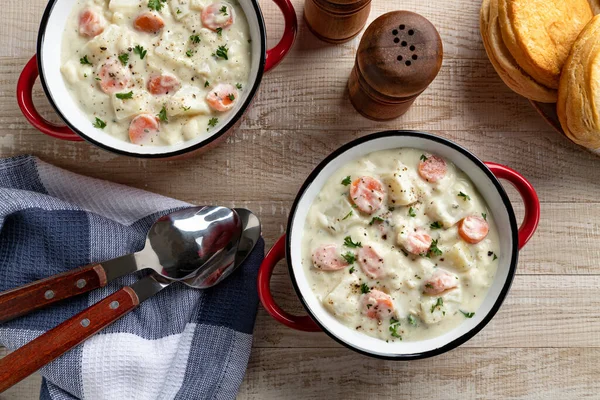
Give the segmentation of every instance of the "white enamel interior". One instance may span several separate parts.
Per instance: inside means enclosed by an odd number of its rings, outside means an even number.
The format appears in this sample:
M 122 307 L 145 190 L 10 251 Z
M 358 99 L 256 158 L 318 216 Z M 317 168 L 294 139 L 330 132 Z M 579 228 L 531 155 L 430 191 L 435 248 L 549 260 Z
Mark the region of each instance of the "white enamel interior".
M 480 167 L 459 151 L 442 143 L 422 137 L 404 136 L 394 136 L 373 139 L 351 148 L 332 160 L 321 170 L 316 178 L 306 189 L 299 202 L 294 215 L 290 234 L 292 268 L 299 290 L 312 314 L 329 332 L 340 340 L 357 349 L 377 355 L 390 356 L 418 354 L 435 350 L 461 337 L 476 327 L 490 312 L 499 296 L 508 278 L 513 252 L 512 230 L 508 211 L 498 191 L 491 180 Z M 496 223 L 500 240 L 500 254 L 497 274 L 482 304 L 472 319 L 468 319 L 456 328 L 439 337 L 422 341 L 388 343 L 356 331 L 342 324 L 328 312 L 314 294 L 304 273 L 301 261 L 301 246 L 306 216 L 311 205 L 323 186 L 334 172 L 350 161 L 375 151 L 404 147 L 419 149 L 439 155 L 453 162 L 456 166 L 467 174 L 487 203 Z
M 201 135 L 196 139 L 169 146 L 140 146 L 117 139 L 102 131 L 93 127 L 88 116 L 81 110 L 67 89 L 60 70 L 61 64 L 61 50 L 64 27 L 76 0 L 57 0 L 53 7 L 46 25 L 46 30 L 41 43 L 41 56 L 43 73 L 46 86 L 54 103 L 64 117 L 68 119 L 70 124 L 93 140 L 111 148 L 130 153 L 139 154 L 162 154 L 176 152 L 193 146 L 202 141 L 211 139 Z M 259 17 L 254 8 L 252 0 L 238 0 L 247 18 L 252 42 L 252 62 L 247 87 L 254 87 L 259 72 L 261 55 L 266 39 L 261 34 Z M 236 116 L 242 107 L 247 107 L 247 101 L 251 91 L 244 91 L 243 97 L 236 107 L 221 124 L 224 127 L 230 120 Z M 213 136 L 220 133 L 222 128 L 213 132 Z

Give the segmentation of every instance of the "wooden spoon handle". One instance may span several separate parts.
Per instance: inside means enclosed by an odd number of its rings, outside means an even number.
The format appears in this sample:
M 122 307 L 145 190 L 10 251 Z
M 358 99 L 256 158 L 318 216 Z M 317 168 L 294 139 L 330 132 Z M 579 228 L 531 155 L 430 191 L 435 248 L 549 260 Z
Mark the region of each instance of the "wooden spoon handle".
M 129 287 L 125 287 L 110 296 L 88 308 L 27 344 L 16 350 L 0 360 L 0 393 L 6 390 L 93 335 L 102 329 L 134 309 L 139 305 L 139 299 L 135 291 Z
M 28 284 L 24 286 L 7 291 L 0 294 L 0 323 L 17 317 L 64 299 L 87 292 L 94 289 L 105 286 L 107 282 L 106 272 L 100 264 L 94 264 L 76 269 Z

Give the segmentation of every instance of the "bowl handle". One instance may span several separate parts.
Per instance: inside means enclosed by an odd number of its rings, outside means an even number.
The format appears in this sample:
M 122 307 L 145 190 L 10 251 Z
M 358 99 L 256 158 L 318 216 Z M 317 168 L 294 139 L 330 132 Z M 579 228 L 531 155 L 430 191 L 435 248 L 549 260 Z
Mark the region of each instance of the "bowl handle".
M 509 181 L 517 190 L 520 194 L 524 202 L 524 206 L 525 212 L 522 224 L 518 231 L 519 241 L 519 251 L 528 242 L 535 232 L 539 222 L 540 216 L 540 203 L 536 191 L 527 179 L 515 170 L 503 165 L 490 162 L 486 162 L 485 164 L 497 178 Z
M 260 267 L 258 274 L 258 282 L 257 280 L 259 298 L 263 306 L 270 315 L 279 322 L 291 328 L 302 331 L 313 332 L 321 331 L 318 325 L 308 316 L 296 316 L 288 313 L 279 307 L 273 299 L 270 287 L 270 281 L 275 265 L 285 257 L 285 251 L 286 235 L 283 235 L 275 244 L 267 254 Z
M 18 80 L 17 87 L 17 98 L 18 104 L 24 116 L 35 128 L 48 135 L 62 140 L 79 141 L 84 140 L 65 126 L 57 126 L 46 120 L 41 116 L 35 108 L 32 98 L 32 92 L 38 73 L 37 58 L 35 54 L 25 66 Z
M 282 11 L 284 18 L 284 30 L 281 40 L 272 48 L 267 50 L 266 55 L 266 61 L 264 69 L 267 72 L 280 63 L 293 45 L 297 32 L 297 17 L 293 6 L 289 0 L 273 0 Z

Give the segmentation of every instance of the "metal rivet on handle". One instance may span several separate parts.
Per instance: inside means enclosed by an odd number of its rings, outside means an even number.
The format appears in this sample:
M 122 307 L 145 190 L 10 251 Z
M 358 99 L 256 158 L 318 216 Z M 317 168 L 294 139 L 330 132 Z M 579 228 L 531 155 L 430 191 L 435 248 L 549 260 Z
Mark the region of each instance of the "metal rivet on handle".
M 109 306 L 112 309 L 117 309 L 119 306 L 120 305 L 118 301 L 112 301 Z
M 44 296 L 46 299 L 50 299 L 54 298 L 55 294 L 56 293 L 52 290 L 47 290 L 44 295 Z
M 80 279 L 78 280 L 77 280 L 76 284 L 77 288 L 81 289 L 81 288 L 85 287 L 87 283 L 85 279 Z
M 90 320 L 86 318 L 86 319 L 81 320 L 80 324 L 84 327 L 88 327 L 90 324 Z

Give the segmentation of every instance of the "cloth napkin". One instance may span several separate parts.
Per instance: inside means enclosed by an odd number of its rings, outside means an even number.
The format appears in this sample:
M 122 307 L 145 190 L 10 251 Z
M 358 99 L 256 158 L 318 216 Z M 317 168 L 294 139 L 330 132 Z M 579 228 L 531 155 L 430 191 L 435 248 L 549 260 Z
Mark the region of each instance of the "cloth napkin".
M 141 399 L 234 399 L 245 372 L 251 350 L 252 334 L 257 309 L 256 276 L 265 249 L 262 239 L 244 265 L 218 286 L 207 290 L 193 289 L 177 283 L 144 302 L 135 310 L 42 369 L 43 380 L 40 395 L 41 399 L 108 399 L 112 400 Z M 132 188 L 82 176 L 57 168 L 30 155 L 0 160 L 0 291 L 6 290 L 80 266 L 140 250 L 144 245 L 146 233 L 157 218 L 171 211 L 190 204 Z M 0 325 L 0 343 L 12 351 L 82 310 L 121 288 L 136 281 L 143 272 L 116 280 L 105 287 Z

